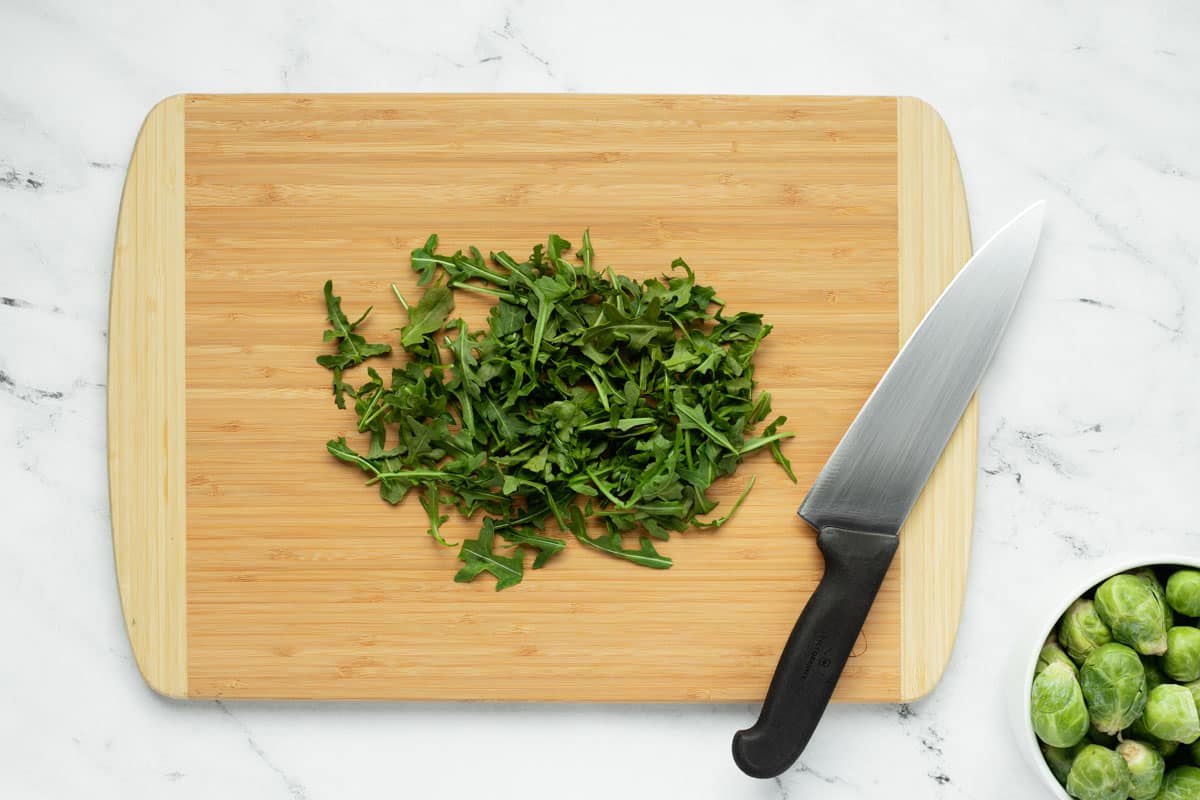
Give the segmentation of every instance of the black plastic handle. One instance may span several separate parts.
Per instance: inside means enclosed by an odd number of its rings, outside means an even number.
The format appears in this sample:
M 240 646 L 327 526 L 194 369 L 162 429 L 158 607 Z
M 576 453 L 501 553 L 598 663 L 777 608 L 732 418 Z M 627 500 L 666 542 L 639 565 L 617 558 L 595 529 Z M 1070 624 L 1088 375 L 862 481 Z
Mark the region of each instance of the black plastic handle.
M 802 612 L 784 648 L 767 693 L 758 721 L 750 728 L 736 732 L 733 741 L 733 758 L 742 771 L 755 778 L 772 778 L 786 771 L 802 753 L 825 709 L 898 546 L 898 536 L 830 527 L 820 530 L 817 543 L 825 559 L 825 574 Z

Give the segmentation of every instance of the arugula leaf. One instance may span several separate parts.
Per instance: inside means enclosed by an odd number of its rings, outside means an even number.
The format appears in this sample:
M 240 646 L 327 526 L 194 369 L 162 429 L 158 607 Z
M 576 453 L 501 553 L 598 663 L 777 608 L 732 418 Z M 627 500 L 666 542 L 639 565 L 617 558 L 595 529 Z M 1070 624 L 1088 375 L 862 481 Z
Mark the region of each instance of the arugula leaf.
M 425 510 L 430 522 L 429 535 L 442 546 L 451 547 L 455 545 L 446 541 L 440 533 L 440 525 L 448 521 L 449 517 L 440 514 L 440 504 L 439 489 L 437 484 L 431 483 L 427 487 L 426 495 L 420 498 L 421 505 Z
M 427 289 L 415 308 L 406 308 L 410 320 L 409 324 L 401 328 L 401 346 L 408 349 L 423 342 L 426 337 L 439 331 L 444 327 L 447 317 L 454 307 L 453 296 L 450 289 L 440 286 L 435 286 Z
M 798 482 L 795 475 L 790 461 L 782 452 L 778 439 L 772 439 L 769 445 L 771 453 L 776 461 L 783 468 L 790 479 L 794 484 Z M 764 438 L 774 437 L 777 429 L 781 426 L 786 423 L 787 416 L 778 416 L 764 431 Z
M 333 371 L 333 392 L 337 406 L 345 408 L 344 396 L 350 388 L 342 381 L 343 371 L 347 368 L 360 364 L 369 357 L 391 353 L 390 345 L 368 343 L 364 337 L 354 331 L 372 311 L 370 306 L 357 321 L 351 322 L 341 309 L 341 297 L 333 295 L 332 279 L 325 283 L 323 292 L 327 308 L 327 317 L 332 326 L 323 333 L 324 342 L 338 342 L 337 354 L 325 354 L 317 357 L 317 363 Z
M 707 521 L 694 520 L 693 524 L 702 527 L 718 528 L 725 524 L 734 514 L 738 509 L 746 498 L 756 482 L 758 476 L 751 476 L 751 477 L 745 488 L 736 500 L 733 505 L 727 513 L 711 521 Z
M 578 506 L 572 506 L 569 524 L 572 533 L 582 543 L 609 555 L 641 565 L 657 569 L 666 569 L 672 566 L 672 560 L 658 553 L 649 538 L 640 536 L 640 547 L 636 549 L 624 549 L 621 534 L 614 530 L 592 537 L 588 535 L 584 518 Z
M 350 448 L 344 436 L 337 439 L 328 441 L 326 445 L 328 451 L 340 460 L 360 466 L 363 470 L 376 476 L 380 475 L 379 470 L 369 461 L 361 456 Z
M 444 259 L 439 259 L 435 255 L 438 243 L 438 234 L 431 234 L 421 248 L 414 249 L 411 254 L 411 262 L 414 270 L 420 274 L 419 285 L 424 286 L 429 284 L 433 279 L 439 266 L 446 266 L 450 264 Z
M 764 446 L 775 445 L 782 439 L 791 438 L 795 434 L 787 433 L 773 433 L 771 434 L 753 438 L 746 441 L 737 451 L 740 455 L 745 455 Z
M 738 453 L 738 449 L 733 446 L 725 436 L 714 428 L 707 418 L 704 411 L 697 406 L 691 406 L 677 399 L 683 395 L 677 394 L 675 409 L 679 416 L 681 425 L 685 429 L 692 428 L 700 430 L 716 443 L 729 450 Z
M 534 569 L 541 569 L 551 557 L 562 551 L 565 547 L 565 542 L 559 539 L 522 530 L 505 529 L 500 531 L 500 535 L 509 541 L 518 544 L 537 549 L 538 553 L 532 565 Z
M 493 547 L 495 529 L 490 519 L 485 521 L 477 540 L 464 540 L 458 558 L 466 563 L 456 574 L 454 578 L 455 582 L 470 582 L 484 570 L 497 577 L 496 590 L 498 591 L 521 582 L 523 575 L 523 551 L 518 547 L 511 556 L 505 556 L 495 553 Z

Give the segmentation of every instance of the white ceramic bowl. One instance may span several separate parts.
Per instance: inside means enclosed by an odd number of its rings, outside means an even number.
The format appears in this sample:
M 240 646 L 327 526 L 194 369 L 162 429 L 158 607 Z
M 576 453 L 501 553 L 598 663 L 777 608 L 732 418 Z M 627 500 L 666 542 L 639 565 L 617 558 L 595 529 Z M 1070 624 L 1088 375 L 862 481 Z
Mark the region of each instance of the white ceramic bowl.
M 1022 754 L 1030 766 L 1040 776 L 1049 795 L 1064 800 L 1073 800 L 1056 780 L 1045 761 L 1031 723 L 1031 688 L 1038 657 L 1045 640 L 1069 605 L 1076 599 L 1112 575 L 1145 566 L 1176 565 L 1200 569 L 1200 557 L 1167 552 L 1153 555 L 1134 557 L 1122 556 L 1075 568 L 1068 568 L 1053 577 L 1053 584 L 1056 594 L 1030 621 L 1027 638 L 1019 642 L 1011 672 L 1014 683 L 1009 704 L 1012 727 Z

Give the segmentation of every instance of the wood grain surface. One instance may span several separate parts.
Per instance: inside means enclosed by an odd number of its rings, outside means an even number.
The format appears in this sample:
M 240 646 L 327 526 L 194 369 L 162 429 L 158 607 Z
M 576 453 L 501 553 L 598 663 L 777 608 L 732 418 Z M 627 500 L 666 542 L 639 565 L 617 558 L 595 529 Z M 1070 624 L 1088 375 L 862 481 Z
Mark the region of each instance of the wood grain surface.
M 961 611 L 967 573 L 974 505 L 977 434 L 977 403 L 973 398 L 906 523 L 899 550 L 901 557 L 901 698 L 923 697 L 939 681 L 949 659 Z M 968 261 L 972 253 L 964 189 L 952 142 L 941 118 L 931 106 L 914 98 L 898 98 L 899 276 L 899 341 L 907 340 L 958 267 Z
M 109 329 L 108 405 L 108 449 L 114 554 L 123 614 L 138 666 L 145 680 L 162 694 L 179 698 L 187 694 L 185 398 L 184 372 L 184 99 L 172 96 L 159 104 L 146 117 L 129 168 L 121 203 L 115 243 Z
M 812 532 L 793 514 L 805 490 L 920 315 L 970 253 L 965 206 L 952 146 L 937 115 L 920 101 L 891 98 L 495 95 L 188 96 L 168 101 L 182 108 L 182 151 L 160 146 L 147 122 L 126 187 L 121 229 L 154 244 L 135 254 L 119 245 L 114 265 L 113 327 L 159 324 L 171 306 L 145 302 L 131 273 L 183 291 L 181 315 L 167 316 L 186 334 L 185 348 L 112 341 L 110 359 L 122 383 L 109 391 L 144 418 L 122 425 L 110 418 L 114 537 L 122 596 L 135 649 L 180 655 L 145 675 L 156 690 L 195 697 L 548 700 L 563 701 L 756 701 L 761 699 L 786 636 L 822 570 Z M 765 453 L 750 459 L 718 492 L 729 503 L 751 474 L 760 480 L 736 518 L 719 532 L 678 535 L 660 549 L 676 561 L 671 571 L 650 571 L 573 546 L 519 586 L 496 594 L 489 578 L 455 585 L 456 551 L 440 548 L 424 534 L 425 515 L 415 501 L 393 508 L 323 450 L 325 439 L 354 432 L 354 414 L 334 408 L 325 371 L 315 365 L 324 326 L 321 284 L 332 277 L 349 313 L 376 306 L 365 333 L 382 338 L 403 320 L 387 284 L 416 292 L 407 253 L 435 231 L 449 250 L 470 245 L 521 252 L 553 231 L 575 241 L 590 226 L 598 262 L 639 278 L 660 273 L 679 255 L 735 309 L 762 311 L 775 328 L 758 355 L 758 378 L 797 435 L 786 447 L 801 483 L 794 487 Z M 839 685 L 835 701 L 893 701 L 920 696 L 941 676 L 957 624 L 971 528 L 975 448 L 973 407 L 902 536 L 902 547 Z M 184 177 L 183 235 L 146 210 L 180 169 Z M 157 612 L 151 634 L 134 629 L 131 608 L 169 603 L 183 597 L 186 613 Z M 173 541 L 186 576 L 130 554 L 156 552 Z M 186 500 L 156 488 L 178 460 L 186 465 Z M 128 452 L 137 452 L 153 481 L 149 487 L 126 476 Z M 459 311 L 478 324 L 487 305 L 464 297 Z M 471 534 L 475 526 L 455 519 L 444 531 L 452 541 Z

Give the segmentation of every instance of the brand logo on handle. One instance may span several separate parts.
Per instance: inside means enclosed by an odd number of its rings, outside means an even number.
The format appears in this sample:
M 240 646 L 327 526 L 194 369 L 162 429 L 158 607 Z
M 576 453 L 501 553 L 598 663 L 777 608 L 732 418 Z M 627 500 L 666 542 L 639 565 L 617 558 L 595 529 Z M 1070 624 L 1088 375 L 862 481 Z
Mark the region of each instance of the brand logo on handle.
M 808 677 L 814 664 L 820 655 L 819 667 L 828 668 L 831 660 L 826 656 L 822 656 L 821 651 L 824 641 L 824 637 L 819 636 L 814 642 L 811 650 L 801 675 L 802 680 Z

